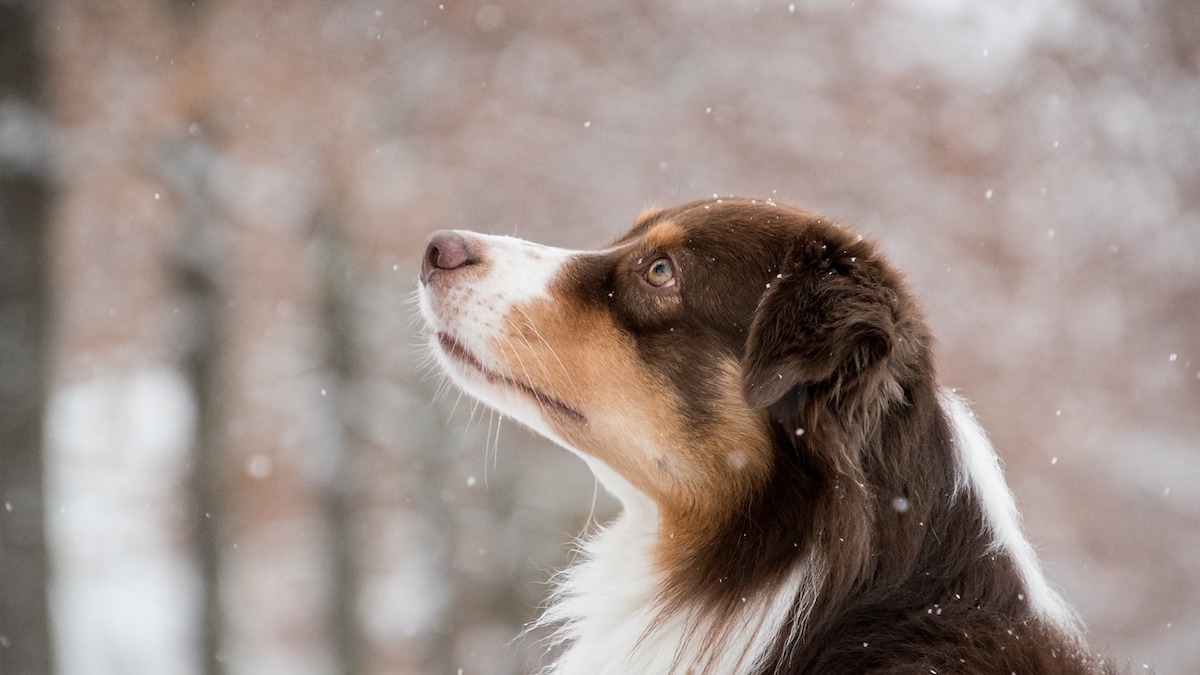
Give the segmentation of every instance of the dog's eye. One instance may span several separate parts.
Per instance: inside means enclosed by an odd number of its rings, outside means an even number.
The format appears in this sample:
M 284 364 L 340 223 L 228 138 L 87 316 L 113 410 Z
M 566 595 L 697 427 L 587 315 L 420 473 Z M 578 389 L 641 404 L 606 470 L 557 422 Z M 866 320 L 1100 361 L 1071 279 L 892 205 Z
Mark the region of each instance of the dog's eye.
M 670 260 L 666 258 L 661 258 L 652 263 L 645 273 L 645 279 L 651 285 L 657 287 L 669 287 L 675 284 L 674 272 L 672 264 Z

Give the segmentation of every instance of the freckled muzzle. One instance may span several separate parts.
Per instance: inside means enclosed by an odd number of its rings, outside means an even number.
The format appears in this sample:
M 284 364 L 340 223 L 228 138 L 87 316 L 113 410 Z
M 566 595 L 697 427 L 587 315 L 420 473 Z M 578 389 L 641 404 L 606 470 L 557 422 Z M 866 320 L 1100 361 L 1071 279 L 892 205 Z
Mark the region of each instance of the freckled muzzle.
M 468 394 L 539 429 L 550 419 L 580 423 L 586 422 L 580 410 L 546 393 L 547 360 L 531 348 L 543 346 L 522 333 L 522 329 L 534 331 L 528 311 L 533 302 L 549 299 L 549 288 L 562 263 L 574 252 L 543 246 L 511 237 L 483 235 L 470 232 L 445 230 L 433 233 L 428 239 L 422 261 L 419 290 L 422 311 L 433 330 L 432 348 L 448 373 Z
M 765 474 L 767 442 L 759 418 L 740 400 L 740 369 L 728 356 L 696 355 L 705 365 L 696 371 L 721 382 L 704 390 L 720 393 L 702 404 L 707 413 L 701 434 L 690 427 L 681 404 L 684 396 L 703 396 L 661 363 L 639 351 L 640 325 L 628 317 L 656 317 L 677 298 L 678 280 L 674 260 L 662 250 L 678 246 L 684 233 L 667 223 L 631 241 L 596 251 L 568 251 L 513 238 L 447 230 L 430 235 L 421 264 L 421 307 L 433 330 L 429 344 L 444 370 L 466 393 L 587 459 L 594 468 L 603 465 L 606 485 L 626 499 L 697 504 L 700 497 L 718 502 Z M 589 293 L 605 294 L 611 302 L 595 303 Z M 684 342 L 659 341 L 682 350 Z M 666 363 L 678 362 L 663 352 Z

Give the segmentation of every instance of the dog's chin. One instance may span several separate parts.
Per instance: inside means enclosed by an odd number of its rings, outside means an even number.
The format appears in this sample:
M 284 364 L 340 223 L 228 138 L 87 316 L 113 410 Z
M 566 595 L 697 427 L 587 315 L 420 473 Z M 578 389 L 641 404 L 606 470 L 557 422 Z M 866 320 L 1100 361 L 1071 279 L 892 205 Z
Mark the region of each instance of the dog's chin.
M 447 333 L 439 331 L 433 338 L 434 351 L 445 370 L 454 382 L 468 394 L 504 415 L 513 418 L 550 439 L 564 445 L 560 435 L 553 429 L 558 425 L 586 425 L 586 418 L 574 408 L 528 384 L 493 368 Z

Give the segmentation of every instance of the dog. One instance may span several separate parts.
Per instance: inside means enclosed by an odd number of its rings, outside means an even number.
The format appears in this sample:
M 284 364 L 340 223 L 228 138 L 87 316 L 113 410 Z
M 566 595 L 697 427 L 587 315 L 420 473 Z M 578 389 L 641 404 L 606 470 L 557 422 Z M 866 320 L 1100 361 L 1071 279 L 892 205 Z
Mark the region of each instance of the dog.
M 907 285 L 874 244 L 827 219 L 769 200 L 713 198 L 641 214 L 631 229 L 600 251 L 571 251 L 507 237 L 441 230 L 429 238 L 419 279 L 419 302 L 439 366 L 467 393 L 580 456 L 623 507 L 616 520 L 584 541 L 582 560 L 564 572 L 539 625 L 553 627 L 559 655 L 545 671 L 560 674 L 860 674 L 869 673 L 1073 674 L 1114 672 L 1111 665 L 1088 651 L 1078 616 L 1048 582 L 1024 533 L 997 456 L 966 403 L 937 383 L 930 331 Z

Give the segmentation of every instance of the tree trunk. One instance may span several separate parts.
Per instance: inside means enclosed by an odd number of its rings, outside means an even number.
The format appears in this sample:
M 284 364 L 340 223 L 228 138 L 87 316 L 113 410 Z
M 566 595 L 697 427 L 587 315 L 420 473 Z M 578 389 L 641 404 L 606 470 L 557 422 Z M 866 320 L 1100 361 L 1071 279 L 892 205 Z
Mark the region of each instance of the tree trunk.
M 340 230 L 336 211 L 326 208 L 316 215 L 314 233 L 318 243 L 321 312 L 320 320 L 325 336 L 324 365 L 328 372 L 329 391 L 326 397 L 332 407 L 334 434 L 327 445 L 333 459 L 324 497 L 327 526 L 330 531 L 329 553 L 333 574 L 330 603 L 330 623 L 341 675 L 361 675 L 364 671 L 364 642 L 358 610 L 360 586 L 358 563 L 360 543 L 357 509 L 358 482 L 355 469 L 361 435 L 358 430 L 360 412 L 353 399 L 361 389 L 361 374 L 355 352 L 360 348 L 356 323 L 355 303 L 358 289 L 355 282 L 355 271 L 350 248 Z
M 0 673 L 18 675 L 50 673 L 53 669 L 47 594 L 48 570 L 44 508 L 42 432 L 48 352 L 49 293 L 47 279 L 47 246 L 53 185 L 48 160 L 49 133 L 42 100 L 42 70 L 37 48 L 36 2 L 0 2 Z
M 220 403 L 222 398 L 223 324 L 226 293 L 223 284 L 223 248 L 217 224 L 222 217 L 208 179 L 213 161 L 211 148 L 204 138 L 186 141 L 168 153 L 163 164 L 183 203 L 181 242 L 174 264 L 175 283 L 181 295 L 187 320 L 183 337 L 182 367 L 196 405 L 196 422 L 191 457 L 190 489 L 194 544 L 203 591 L 199 622 L 199 647 L 205 675 L 221 675 L 225 669 L 221 654 L 224 620 L 223 608 L 220 600 L 221 530 L 224 514 L 223 448 L 224 412 Z

